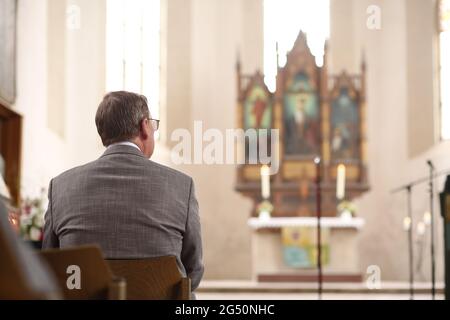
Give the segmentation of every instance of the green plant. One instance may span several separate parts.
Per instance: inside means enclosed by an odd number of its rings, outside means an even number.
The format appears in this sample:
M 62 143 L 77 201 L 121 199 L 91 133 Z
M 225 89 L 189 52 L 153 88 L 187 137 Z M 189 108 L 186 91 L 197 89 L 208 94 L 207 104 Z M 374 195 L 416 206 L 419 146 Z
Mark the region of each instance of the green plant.
M 272 212 L 274 208 L 273 206 L 269 201 L 265 200 L 258 205 L 257 209 L 258 213 L 265 212 L 271 213 Z
M 349 201 L 343 201 L 339 203 L 337 207 L 338 213 L 340 214 L 346 211 L 351 213 L 354 216 L 356 212 L 356 207 L 353 202 Z

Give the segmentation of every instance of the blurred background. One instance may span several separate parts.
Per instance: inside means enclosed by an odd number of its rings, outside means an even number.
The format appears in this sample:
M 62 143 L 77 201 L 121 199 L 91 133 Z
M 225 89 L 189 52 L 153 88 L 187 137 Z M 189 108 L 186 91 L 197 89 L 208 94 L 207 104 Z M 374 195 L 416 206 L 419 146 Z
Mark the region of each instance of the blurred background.
M 450 0 L 34 0 L 1 0 L 0 5 L 0 165 L 2 197 L 9 203 L 11 222 L 26 240 L 39 242 L 48 184 L 51 178 L 70 168 L 97 159 L 104 149 L 97 134 L 94 119 L 97 106 L 106 92 L 116 90 L 135 91 L 147 96 L 152 116 L 162 120 L 153 160 L 186 172 L 193 177 L 200 206 L 204 248 L 205 275 L 198 298 L 317 298 L 315 219 L 315 186 L 314 155 L 323 158 L 323 215 L 331 219 L 323 223 L 324 296 L 339 298 L 409 298 L 410 244 L 415 258 L 412 264 L 415 286 L 420 297 L 429 298 L 432 279 L 429 186 L 425 181 L 412 189 L 412 220 L 408 216 L 407 191 L 393 194 L 392 190 L 428 175 L 427 160 L 431 158 L 437 173 L 450 168 Z M 280 172 L 264 183 L 259 166 L 224 164 L 173 164 L 170 151 L 178 143 L 171 138 L 175 129 L 184 128 L 194 134 L 194 121 L 202 121 L 203 130 L 218 129 L 221 133 L 234 128 L 275 128 L 280 130 Z M 434 200 L 435 264 L 437 295 L 442 299 L 445 278 L 444 251 L 444 225 L 437 195 L 444 188 L 445 174 L 434 179 Z M 269 200 L 269 210 L 260 209 L 262 200 Z M 271 217 L 261 218 L 261 212 L 268 212 Z M 264 195 L 263 189 L 268 186 L 271 193 Z

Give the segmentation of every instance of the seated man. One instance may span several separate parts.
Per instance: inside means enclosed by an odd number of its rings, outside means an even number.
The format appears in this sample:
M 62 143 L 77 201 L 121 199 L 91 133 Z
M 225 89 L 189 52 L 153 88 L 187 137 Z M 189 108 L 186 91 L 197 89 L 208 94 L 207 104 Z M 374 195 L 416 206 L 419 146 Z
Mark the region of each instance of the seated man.
M 53 179 L 49 187 L 49 203 L 45 218 L 43 248 L 61 248 L 86 244 L 98 244 L 107 259 L 136 259 L 172 255 L 177 257 L 178 264 L 181 272 L 192 279 L 192 290 L 197 288 L 203 274 L 202 249 L 198 204 L 195 196 L 193 180 L 189 176 L 149 160 L 154 150 L 154 132 L 158 129 L 159 121 L 151 118 L 145 97 L 134 93 L 121 91 L 108 93 L 99 105 L 95 120 L 98 132 L 107 149 L 100 158 L 90 163 L 70 170 Z

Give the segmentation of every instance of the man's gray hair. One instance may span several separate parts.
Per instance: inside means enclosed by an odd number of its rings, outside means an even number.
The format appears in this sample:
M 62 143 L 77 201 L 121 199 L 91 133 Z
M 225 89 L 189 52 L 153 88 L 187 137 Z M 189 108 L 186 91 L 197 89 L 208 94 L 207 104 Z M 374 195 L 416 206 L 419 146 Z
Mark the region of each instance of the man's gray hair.
M 139 135 L 140 127 L 142 120 L 149 117 L 149 111 L 146 97 L 142 95 L 130 92 L 122 91 L 111 92 L 105 95 L 97 110 L 95 120 L 98 132 L 102 140 L 103 146 L 108 146 L 114 143 L 127 141 Z

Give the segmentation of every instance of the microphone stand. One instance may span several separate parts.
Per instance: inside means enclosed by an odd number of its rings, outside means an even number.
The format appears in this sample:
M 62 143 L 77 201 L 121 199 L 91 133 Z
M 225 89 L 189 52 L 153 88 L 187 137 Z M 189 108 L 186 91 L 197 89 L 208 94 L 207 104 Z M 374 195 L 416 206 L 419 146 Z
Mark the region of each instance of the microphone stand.
M 421 177 L 423 178 L 418 179 L 407 184 L 391 190 L 391 194 L 394 194 L 407 189 L 408 187 L 409 186 L 414 187 L 412 186 L 418 185 L 425 182 L 429 182 L 430 178 L 429 174 L 425 177 Z M 444 175 L 450 175 L 450 167 L 449 169 L 443 170 L 434 174 L 433 173 L 433 178 L 437 178 Z
M 392 191 L 392 193 L 396 193 L 405 190 L 407 193 L 407 216 L 410 220 L 410 227 L 408 231 L 408 238 L 409 270 L 409 282 L 410 296 L 410 300 L 414 300 L 414 270 L 413 265 L 414 267 L 413 242 L 413 227 L 412 204 L 412 188 L 414 184 L 410 184 L 401 187 Z
M 323 277 L 322 273 L 321 248 L 321 185 L 320 164 L 321 160 L 320 157 L 316 157 L 314 160 L 316 167 L 316 199 L 317 221 L 317 252 L 318 252 L 317 256 L 318 278 L 318 299 L 321 300 L 322 298 L 322 289 Z
M 413 246 L 413 227 L 412 204 L 412 187 L 408 185 L 407 189 L 408 216 L 410 220 L 410 227 L 408 231 L 409 263 L 409 275 L 410 295 L 410 300 L 414 300 L 414 271 L 413 267 L 414 263 Z
M 431 244 L 431 273 L 432 289 L 431 287 L 432 293 L 432 300 L 435 300 L 435 254 L 434 231 L 434 181 L 433 176 L 434 178 L 434 172 L 435 168 L 431 160 L 428 160 L 427 163 L 429 167 L 430 173 L 429 178 L 430 206 L 431 224 L 430 222 Z
M 430 172 L 428 176 L 416 180 L 392 190 L 390 194 L 394 194 L 405 190 L 409 193 L 412 187 L 423 183 L 428 182 L 430 187 L 430 210 L 431 219 L 430 223 L 431 243 L 432 277 L 432 292 L 433 300 L 435 297 L 435 260 L 434 237 L 434 206 L 433 202 L 434 194 L 434 183 L 433 179 L 445 175 L 450 175 L 450 169 L 443 170 L 435 173 L 435 169 L 431 161 L 427 161 L 427 163 L 430 168 Z M 408 200 L 408 211 L 410 210 L 409 208 L 411 205 L 411 200 Z M 409 211 L 407 215 L 411 217 Z M 411 281 L 411 272 L 410 274 L 410 283 Z M 413 246 L 410 244 L 411 247 Z M 410 252 L 411 255 L 411 248 Z

